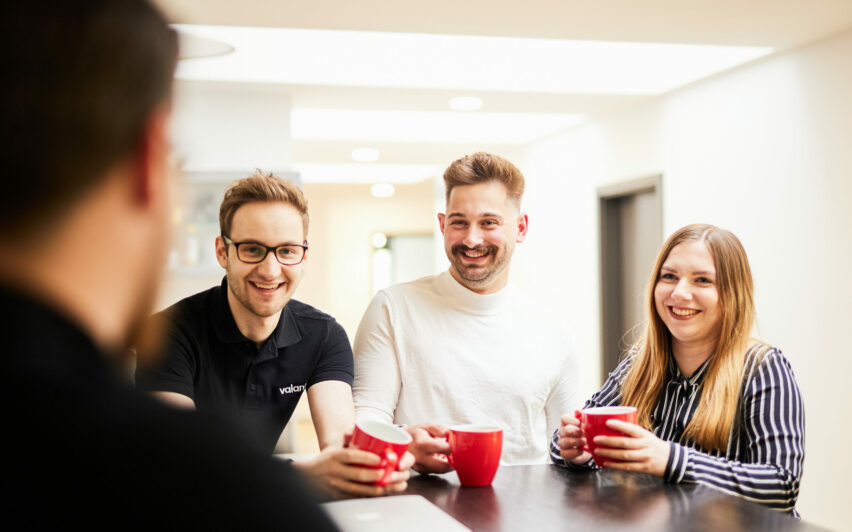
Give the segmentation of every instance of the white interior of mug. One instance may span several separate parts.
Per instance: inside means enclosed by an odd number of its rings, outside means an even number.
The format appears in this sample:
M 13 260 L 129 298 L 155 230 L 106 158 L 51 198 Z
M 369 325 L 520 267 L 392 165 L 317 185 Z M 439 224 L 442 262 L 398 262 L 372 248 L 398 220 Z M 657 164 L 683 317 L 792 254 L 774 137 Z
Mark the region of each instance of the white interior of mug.
M 636 411 L 636 407 L 630 406 L 605 406 L 603 407 L 597 407 L 585 409 L 581 411 L 583 414 L 590 415 L 617 415 L 630 413 Z
M 458 425 L 450 427 L 450 430 L 457 432 L 482 433 L 489 433 L 503 430 L 499 427 L 487 425 L 467 424 L 465 425 Z
M 397 444 L 407 444 L 411 442 L 412 438 L 408 432 L 398 427 L 377 421 L 369 420 L 365 420 L 356 422 L 357 427 L 363 432 L 377 439 L 387 442 Z

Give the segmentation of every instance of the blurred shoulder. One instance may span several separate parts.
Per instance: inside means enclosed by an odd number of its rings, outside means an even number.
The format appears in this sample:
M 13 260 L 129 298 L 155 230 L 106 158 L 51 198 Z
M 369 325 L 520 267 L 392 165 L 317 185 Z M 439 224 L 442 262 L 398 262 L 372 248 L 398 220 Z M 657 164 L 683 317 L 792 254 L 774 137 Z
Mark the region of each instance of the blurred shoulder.
M 193 321 L 199 317 L 204 315 L 211 309 L 212 305 L 216 299 L 222 297 L 221 293 L 222 289 L 221 286 L 215 286 L 211 288 L 184 298 L 180 300 L 168 307 L 154 314 L 151 318 L 157 320 L 164 319 L 181 322 L 186 321 Z

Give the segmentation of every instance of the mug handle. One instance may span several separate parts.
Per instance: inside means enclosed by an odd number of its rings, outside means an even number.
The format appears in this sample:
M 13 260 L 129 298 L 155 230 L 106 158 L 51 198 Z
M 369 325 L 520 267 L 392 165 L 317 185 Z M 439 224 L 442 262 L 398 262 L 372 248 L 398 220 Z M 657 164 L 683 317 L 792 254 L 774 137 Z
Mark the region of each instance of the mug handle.
M 399 459 L 397 455 L 390 447 L 386 447 L 382 456 L 380 454 L 381 461 L 379 465 L 379 469 L 384 469 L 384 473 L 378 482 L 382 486 L 386 486 L 390 481 L 390 477 L 392 474 Z
M 455 467 L 452 459 L 452 455 L 451 451 L 446 454 L 448 463 L 453 467 Z M 445 441 L 449 444 L 450 435 L 449 432 L 444 436 Z
M 582 432 L 583 430 L 583 422 L 582 412 L 579 410 L 575 410 L 574 414 L 576 419 L 580 420 L 580 426 Z M 583 450 L 587 452 L 589 451 L 588 445 L 588 441 L 587 444 L 583 446 Z

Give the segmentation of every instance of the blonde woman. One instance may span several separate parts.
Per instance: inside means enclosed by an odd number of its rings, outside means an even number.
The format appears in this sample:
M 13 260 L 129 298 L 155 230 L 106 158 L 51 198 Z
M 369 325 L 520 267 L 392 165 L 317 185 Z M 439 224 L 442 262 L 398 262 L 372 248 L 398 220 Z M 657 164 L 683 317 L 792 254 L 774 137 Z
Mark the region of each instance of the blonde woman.
M 795 515 L 804 451 L 804 411 L 801 397 L 789 364 L 779 350 L 749 337 L 754 322 L 753 283 L 745 251 L 735 235 L 711 225 L 689 225 L 671 235 L 660 252 L 648 287 L 646 312 L 649 317 L 643 337 L 609 376 L 603 387 L 584 406 L 632 405 L 638 408 L 638 426 L 611 419 L 608 426 L 624 435 L 620 437 L 597 436 L 595 443 L 609 447 L 596 452 L 615 461 L 596 465 L 582 448 L 585 442 L 573 413 L 564 415 L 550 447 L 553 462 L 572 468 L 605 467 L 654 474 L 670 482 L 705 484 Z

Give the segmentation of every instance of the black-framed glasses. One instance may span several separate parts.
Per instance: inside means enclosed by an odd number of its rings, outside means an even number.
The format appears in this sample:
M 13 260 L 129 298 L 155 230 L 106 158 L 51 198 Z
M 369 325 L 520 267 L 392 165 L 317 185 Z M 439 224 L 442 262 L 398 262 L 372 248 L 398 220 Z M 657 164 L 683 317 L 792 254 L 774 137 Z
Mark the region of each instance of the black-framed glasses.
M 287 244 L 275 247 L 271 247 L 255 242 L 248 241 L 238 242 L 232 241 L 229 237 L 222 235 L 226 244 L 235 246 L 238 259 L 243 262 L 253 264 L 259 263 L 264 261 L 271 251 L 280 264 L 290 266 L 300 264 L 304 259 L 308 248 L 306 240 L 304 245 L 294 244 Z

